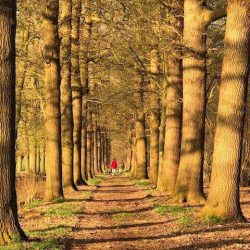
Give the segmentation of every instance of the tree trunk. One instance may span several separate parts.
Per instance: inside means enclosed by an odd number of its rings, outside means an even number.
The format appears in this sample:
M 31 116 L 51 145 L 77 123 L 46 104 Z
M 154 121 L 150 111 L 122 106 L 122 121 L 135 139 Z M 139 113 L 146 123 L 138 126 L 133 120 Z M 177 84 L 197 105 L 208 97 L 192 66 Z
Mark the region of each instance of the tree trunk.
M 37 144 L 36 149 L 36 174 L 38 174 L 39 176 L 40 172 L 40 146 L 41 145 Z
M 136 132 L 134 127 L 132 130 L 132 152 L 131 167 L 131 173 L 133 177 L 135 177 L 137 165 L 136 164 L 136 154 L 137 156 L 136 151 Z
M 165 128 L 166 112 L 165 107 L 164 100 L 162 100 L 161 113 L 161 118 L 159 130 L 159 165 L 158 174 L 157 187 L 160 180 L 162 173 L 163 160 L 164 154 L 165 135 Z
M 204 148 L 205 111 L 206 97 L 205 93 L 206 89 L 206 26 L 203 20 L 204 9 L 203 9 L 205 1 L 195 0 L 184 0 L 184 35 L 183 39 L 186 47 L 183 62 L 183 114 L 182 129 L 181 152 L 180 162 L 178 175 L 175 187 L 173 193 L 173 202 L 184 202 L 197 203 L 204 202 L 203 185 L 203 170 Z
M 83 5 L 84 3 L 84 8 L 82 8 L 83 12 L 81 16 L 82 20 L 81 19 L 80 40 L 80 73 L 82 89 L 82 146 L 81 144 L 82 150 L 82 163 L 81 165 L 82 173 L 86 179 L 87 177 L 87 148 L 86 150 L 87 144 L 87 108 L 88 104 L 87 101 L 89 92 L 88 87 L 89 89 L 88 74 L 88 50 L 91 34 L 91 29 L 92 25 L 89 7 L 89 0 L 84 0 Z
M 40 165 L 40 171 L 43 176 L 45 173 L 45 153 L 46 155 L 45 151 L 45 147 L 46 149 L 45 143 L 43 143 L 41 149 Z
M 87 134 L 87 180 L 90 180 L 88 179 L 93 178 L 93 175 L 91 169 L 92 161 L 91 163 L 92 157 L 92 115 L 89 111 L 88 113 L 88 117 Z
M 159 90 L 157 84 L 157 79 L 159 79 L 159 76 L 153 76 L 150 82 L 150 136 L 150 162 L 149 177 L 152 183 L 156 185 L 157 183 L 158 176 L 159 158 L 159 137 L 160 115 L 160 105 Z M 151 52 L 151 73 L 155 74 L 159 74 L 160 70 L 159 53 L 157 49 L 153 49 Z
M 228 0 L 228 6 L 223 66 L 222 71 L 222 81 L 220 86 L 220 90 L 217 119 L 217 124 L 215 136 L 215 141 L 212 168 L 212 173 L 208 200 L 203 212 L 207 216 L 216 216 L 221 217 L 226 220 L 241 220 L 243 217 L 240 207 L 239 198 L 239 190 L 240 170 L 242 147 L 244 120 L 246 105 L 246 99 L 248 83 L 249 68 L 250 42 L 250 2 L 246 0 Z
M 126 164 L 127 170 L 131 171 L 132 169 L 132 130 L 133 128 L 131 127 L 128 132 L 128 140 L 127 155 L 127 160 Z
M 178 48 L 176 48 L 174 43 L 171 54 L 171 52 L 167 55 L 166 66 L 167 69 L 166 74 L 167 78 L 166 91 L 166 108 L 165 113 L 166 117 L 165 124 L 165 135 L 164 154 L 161 175 L 158 180 L 158 186 L 159 190 L 169 193 L 173 191 L 175 185 L 178 172 L 180 155 L 181 126 L 182 105 L 181 101 L 182 95 L 181 96 L 182 88 L 182 66 L 181 53 Z M 168 14 L 169 24 L 174 28 L 174 32 L 172 29 L 168 30 L 169 36 L 172 41 L 180 42 L 181 38 L 178 34 L 183 34 L 183 1 L 178 2 L 169 8 Z
M 81 140 L 82 118 L 81 119 L 82 111 L 82 90 L 80 76 L 79 51 L 80 53 L 79 46 L 80 22 L 81 4 L 81 0 L 73 0 L 72 17 L 71 48 L 71 52 L 72 76 L 71 83 L 73 94 L 72 92 L 73 100 L 73 111 L 74 131 L 73 135 L 74 147 L 74 181 L 76 185 L 83 185 L 84 183 L 82 176 L 81 169 Z
M 101 130 L 99 126 L 98 125 L 97 134 L 97 146 L 98 162 L 98 172 L 100 173 L 102 172 L 101 167 L 101 156 L 102 158 L 101 153 Z
M 16 171 L 18 175 L 22 170 L 22 163 L 23 159 L 22 155 L 18 155 L 16 158 Z
M 60 19 L 61 26 L 60 30 L 61 42 L 60 52 L 61 60 L 61 125 L 62 129 L 61 133 L 62 141 L 62 164 L 63 188 L 72 188 L 75 190 L 77 189 L 74 183 L 73 172 L 73 146 L 74 148 L 73 139 L 73 120 L 72 99 L 71 76 L 71 65 L 70 61 L 71 53 L 71 28 L 72 0 L 60 0 L 61 15 Z
M 180 155 L 181 129 L 181 125 L 182 105 L 181 100 L 182 78 L 182 63 L 181 59 L 174 56 L 169 55 L 167 60 L 168 72 L 167 80 L 166 107 L 165 137 L 164 154 L 163 163 L 161 176 L 159 180 L 158 185 L 159 190 L 169 193 L 173 191 L 175 185 L 178 172 Z
M 16 172 L 15 159 L 15 83 L 15 41 L 16 19 L 16 1 L 9 0 L 1 3 L 0 8 L 0 28 L 1 32 L 0 41 L 0 94 L 0 142 L 1 146 L 0 153 L 0 208 L 0 245 L 10 243 L 11 239 L 17 238 L 27 239 L 19 224 L 17 210 L 17 202 L 15 184 L 15 176 Z
M 135 177 L 140 179 L 144 179 L 147 178 L 147 174 L 146 147 L 145 125 L 145 116 L 143 106 L 144 100 L 143 95 L 143 91 L 144 77 L 141 77 L 141 81 L 139 83 L 138 89 L 136 95 L 138 102 L 138 108 L 136 120 L 136 154 L 136 163 L 137 161 L 136 168 Z
M 34 142 L 31 143 L 33 144 L 29 146 L 30 151 L 29 152 L 29 164 L 30 168 L 29 169 L 29 173 L 32 175 L 36 175 L 36 146 Z
M 52 200 L 56 198 L 63 197 L 62 182 L 61 134 L 60 101 L 60 72 L 59 49 L 58 23 L 59 5 L 58 0 L 50 0 L 46 2 L 46 8 L 44 14 L 44 20 L 43 29 L 44 33 L 45 55 L 45 105 L 46 103 L 45 113 L 46 146 L 46 160 L 47 168 L 46 189 L 45 200 Z
M 97 120 L 96 114 L 93 113 L 92 117 L 93 125 L 93 159 L 94 157 L 93 162 L 94 174 L 95 176 L 98 172 L 98 157 L 97 140 L 97 122 L 96 118 Z

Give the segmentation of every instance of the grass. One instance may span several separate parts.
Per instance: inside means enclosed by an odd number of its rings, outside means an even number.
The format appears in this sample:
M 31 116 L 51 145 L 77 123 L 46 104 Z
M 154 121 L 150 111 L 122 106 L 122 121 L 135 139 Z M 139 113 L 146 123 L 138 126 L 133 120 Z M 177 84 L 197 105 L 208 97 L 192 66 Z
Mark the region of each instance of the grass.
M 112 216 L 112 219 L 115 221 L 123 221 L 133 216 L 133 214 L 129 212 L 121 212 L 123 213 L 119 213 Z
M 83 192 L 83 199 L 86 200 L 90 200 L 92 196 L 92 192 L 88 191 L 84 191 L 86 192 Z
M 25 205 L 24 209 L 31 209 L 41 206 L 43 201 L 41 200 L 34 200 L 30 202 Z
M 30 242 L 22 242 L 19 240 L 13 240 L 12 244 L 8 246 L 6 246 L 0 247 L 0 250 L 21 250 L 25 249 L 32 250 L 45 250 L 50 249 L 57 250 L 62 249 L 63 245 L 63 239 L 65 239 L 71 230 L 73 228 L 70 226 L 62 225 L 59 225 L 55 226 L 49 227 L 45 229 L 31 231 L 27 231 L 26 234 L 31 240 Z
M 193 225 L 193 219 L 191 215 L 184 215 L 180 217 L 177 219 L 177 224 L 180 226 L 185 228 L 190 227 Z
M 61 197 L 54 199 L 53 202 L 54 203 L 58 204 L 66 202 L 65 201 L 65 199 Z
M 31 250 L 50 250 L 48 249 L 54 250 L 58 250 L 62 249 L 63 242 L 62 239 L 45 239 L 47 240 L 40 241 L 36 241 L 28 243 L 13 242 L 13 243 L 7 246 L 0 247 L 0 250 L 24 250 L 22 249 Z
M 208 222 L 210 224 L 219 224 L 225 222 L 225 219 L 221 217 L 213 215 L 211 215 L 206 218 L 206 222 Z
M 175 205 L 172 206 L 171 204 L 170 206 L 159 204 L 155 204 L 154 207 L 155 212 L 159 214 L 163 214 L 162 215 L 169 213 L 172 214 L 176 214 L 190 211 L 192 209 L 188 207 L 175 206 Z
M 148 180 L 142 179 L 134 179 L 133 182 L 136 186 L 146 186 L 150 185 L 150 182 Z
M 119 213 L 123 211 L 122 209 L 118 208 L 113 208 L 115 209 L 110 209 L 109 212 L 112 213 Z
M 57 217 L 55 216 L 62 217 L 71 217 L 77 214 L 77 210 L 76 206 L 68 204 L 63 204 L 65 205 L 51 207 L 46 210 L 45 212 L 45 216 L 52 217 Z
M 97 177 L 90 179 L 88 182 L 89 185 L 99 185 L 102 181 L 103 179 L 100 177 Z

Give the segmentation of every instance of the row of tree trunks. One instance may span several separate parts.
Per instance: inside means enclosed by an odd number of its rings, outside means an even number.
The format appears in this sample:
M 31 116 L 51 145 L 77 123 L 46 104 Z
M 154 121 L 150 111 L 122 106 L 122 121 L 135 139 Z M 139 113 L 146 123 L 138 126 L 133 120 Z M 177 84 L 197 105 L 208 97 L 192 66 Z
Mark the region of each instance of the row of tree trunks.
M 226 15 L 224 7 L 214 10 L 207 8 L 206 1 L 192 0 L 184 0 L 184 23 L 183 40 L 185 44 L 183 62 L 180 52 L 175 50 L 173 54 L 169 54 L 167 60 L 167 88 L 166 111 L 166 123 L 164 147 L 164 158 L 162 167 L 160 167 L 158 177 L 158 188 L 171 194 L 171 202 L 186 202 L 198 204 L 205 201 L 203 190 L 204 131 L 205 125 L 206 97 L 206 31 L 210 23 Z M 243 0 L 239 1 L 228 0 L 228 11 L 226 30 L 224 56 L 218 110 L 210 189 L 209 195 L 203 213 L 207 216 L 213 215 L 232 220 L 243 220 L 239 202 L 239 186 L 245 111 L 249 70 L 249 15 L 250 5 L 249 1 Z M 132 175 L 138 178 L 145 178 L 142 165 L 146 159 L 144 147 L 140 142 L 144 136 L 144 113 L 139 111 L 136 118 L 135 134 L 129 144 L 132 150 L 128 149 L 128 163 L 131 168 Z M 153 126 L 151 126 L 150 169 L 150 179 L 154 182 L 153 173 L 156 173 L 154 166 L 155 159 Z M 181 15 L 176 15 L 176 11 L 172 9 L 170 13 L 173 17 L 176 33 L 182 34 L 182 26 Z M 182 125 L 181 120 L 182 107 L 181 101 L 182 78 L 183 80 L 183 108 Z M 142 100 L 142 95 L 137 94 L 138 100 Z

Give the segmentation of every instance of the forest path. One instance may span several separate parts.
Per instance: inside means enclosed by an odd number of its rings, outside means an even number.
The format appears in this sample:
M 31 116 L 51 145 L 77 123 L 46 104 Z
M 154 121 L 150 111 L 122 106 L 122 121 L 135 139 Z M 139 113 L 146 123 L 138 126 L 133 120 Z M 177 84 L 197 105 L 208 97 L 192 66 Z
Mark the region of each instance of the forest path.
M 66 244 L 66 249 L 81 249 L 85 250 L 106 249 L 115 249 L 119 250 L 132 249 L 172 249 L 176 250 L 183 249 L 250 249 L 250 225 L 243 223 L 230 224 L 208 223 L 201 224 L 196 215 L 199 211 L 201 207 L 173 206 L 166 205 L 166 197 L 160 196 L 152 196 L 153 190 L 149 185 L 139 186 L 134 184 L 128 177 L 120 176 L 109 177 L 104 178 L 101 184 L 96 187 L 92 194 L 91 199 L 83 202 L 77 222 Z M 249 212 L 249 198 L 247 203 L 243 205 L 248 214 Z M 249 190 L 247 190 L 247 197 L 249 197 Z

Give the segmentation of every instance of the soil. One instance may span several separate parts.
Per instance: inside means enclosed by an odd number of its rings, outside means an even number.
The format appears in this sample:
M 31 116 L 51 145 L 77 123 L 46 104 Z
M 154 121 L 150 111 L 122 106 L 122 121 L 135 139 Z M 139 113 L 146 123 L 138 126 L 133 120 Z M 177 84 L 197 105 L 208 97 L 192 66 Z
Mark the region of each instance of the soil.
M 214 220 L 203 222 L 199 216 L 199 212 L 203 206 L 186 206 L 180 207 L 167 204 L 166 196 L 161 196 L 154 191 L 150 185 L 142 186 L 135 185 L 128 177 L 118 176 L 113 177 L 105 177 L 103 182 L 93 189 L 91 197 L 86 201 L 79 203 L 81 212 L 77 216 L 75 224 L 65 244 L 65 249 L 101 250 L 110 249 L 120 250 L 133 249 L 170 249 L 174 250 L 185 249 L 250 249 L 250 223 L 223 223 L 214 218 Z M 250 220 L 250 188 L 242 188 L 241 193 L 241 201 L 243 213 L 249 222 Z

